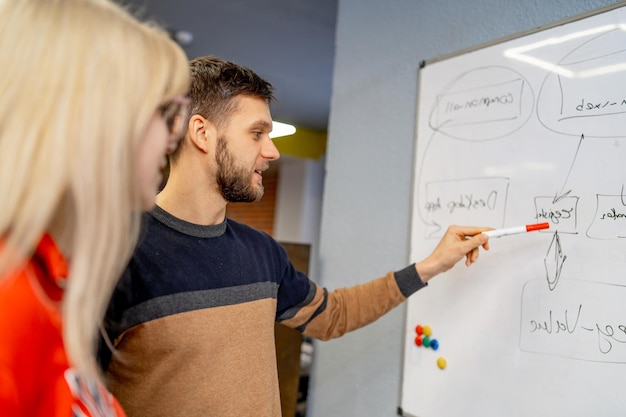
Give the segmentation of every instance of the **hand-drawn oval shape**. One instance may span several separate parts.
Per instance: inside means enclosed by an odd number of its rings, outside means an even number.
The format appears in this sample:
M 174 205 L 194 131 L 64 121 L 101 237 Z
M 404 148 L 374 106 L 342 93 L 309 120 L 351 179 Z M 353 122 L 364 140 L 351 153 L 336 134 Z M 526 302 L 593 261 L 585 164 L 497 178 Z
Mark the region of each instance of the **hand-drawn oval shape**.
M 577 136 L 583 134 L 587 137 L 610 138 L 626 136 L 626 92 L 619 86 L 623 85 L 626 67 L 626 48 L 619 46 L 626 45 L 626 31 L 619 29 L 615 29 L 587 40 L 573 49 L 558 62 L 544 80 L 538 94 L 537 107 L 537 115 L 540 123 L 548 129 L 558 133 Z
M 432 129 L 453 138 L 469 141 L 482 141 L 502 138 L 517 130 L 529 119 L 534 107 L 534 94 L 529 82 L 519 73 L 509 68 L 500 66 L 489 66 L 473 69 L 462 74 L 446 86 L 436 98 L 436 102 L 430 114 L 429 124 Z M 477 125 L 481 125 L 478 130 L 471 127 Z

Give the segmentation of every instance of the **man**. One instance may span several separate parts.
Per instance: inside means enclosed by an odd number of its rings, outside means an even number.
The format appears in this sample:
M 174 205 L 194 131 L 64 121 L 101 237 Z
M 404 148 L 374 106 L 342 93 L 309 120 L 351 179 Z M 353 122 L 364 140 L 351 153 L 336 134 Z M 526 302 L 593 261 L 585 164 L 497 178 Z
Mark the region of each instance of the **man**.
M 293 268 L 283 248 L 268 235 L 224 217 L 228 202 L 255 201 L 263 196 L 262 177 L 270 162 L 279 159 L 279 153 L 269 137 L 272 126 L 269 104 L 273 98 L 272 86 L 249 69 L 214 57 L 203 57 L 191 61 L 192 85 L 190 91 L 191 111 L 186 138 L 171 157 L 170 178 L 157 199 L 157 207 L 145 217 L 144 236 L 112 299 L 107 317 L 107 333 L 114 346 L 113 354 L 101 355 L 109 386 L 130 416 L 246 416 L 279 417 L 281 413 L 273 332 L 275 320 L 300 330 L 306 335 L 324 340 L 336 337 L 372 322 L 403 301 L 435 275 L 448 269 L 465 256 L 467 266 L 477 259 L 480 245 L 488 250 L 487 237 L 480 233 L 486 228 L 451 227 L 432 254 L 422 262 L 364 284 L 331 292 L 318 286 Z

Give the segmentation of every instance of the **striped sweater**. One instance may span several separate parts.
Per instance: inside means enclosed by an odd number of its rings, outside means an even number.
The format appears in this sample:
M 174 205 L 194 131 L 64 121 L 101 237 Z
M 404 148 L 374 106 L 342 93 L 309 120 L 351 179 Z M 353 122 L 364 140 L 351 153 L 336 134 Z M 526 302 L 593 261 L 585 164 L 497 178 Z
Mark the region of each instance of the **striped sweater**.
M 413 265 L 367 283 L 330 292 L 316 284 L 292 266 L 284 249 L 269 235 L 229 219 L 218 225 L 202 226 L 185 222 L 156 207 L 145 219 L 143 234 L 135 254 L 115 291 L 107 313 L 105 326 L 115 352 L 101 348 L 100 357 L 109 388 L 119 400 L 130 417 L 148 416 L 242 416 L 279 417 L 281 413 L 273 332 L 275 320 L 299 330 L 306 335 L 323 340 L 334 338 L 372 322 L 406 299 L 412 293 L 424 286 Z

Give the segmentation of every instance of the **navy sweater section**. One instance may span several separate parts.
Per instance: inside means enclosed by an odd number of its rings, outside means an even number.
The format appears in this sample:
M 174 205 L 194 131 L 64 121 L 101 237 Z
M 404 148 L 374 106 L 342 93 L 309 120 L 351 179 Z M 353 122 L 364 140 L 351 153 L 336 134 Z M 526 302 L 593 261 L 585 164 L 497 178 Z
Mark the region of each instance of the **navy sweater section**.
M 183 221 L 156 207 L 153 211 L 144 215 L 139 244 L 124 274 L 117 285 L 108 309 L 105 324 L 110 339 L 114 340 L 129 328 L 142 322 L 158 318 L 153 311 L 147 317 L 143 306 L 158 297 L 169 297 L 176 300 L 176 295 L 186 293 L 184 300 L 189 300 L 189 293 L 197 293 L 203 299 L 196 303 L 173 303 L 169 312 L 159 314 L 175 314 L 195 309 L 237 304 L 263 298 L 273 298 L 277 300 L 276 320 L 280 320 L 282 315 L 288 317 L 293 314 L 293 310 L 309 302 L 314 293 L 314 285 L 305 274 L 295 270 L 287 256 L 286 250 L 268 234 L 229 219 L 217 225 L 202 226 Z

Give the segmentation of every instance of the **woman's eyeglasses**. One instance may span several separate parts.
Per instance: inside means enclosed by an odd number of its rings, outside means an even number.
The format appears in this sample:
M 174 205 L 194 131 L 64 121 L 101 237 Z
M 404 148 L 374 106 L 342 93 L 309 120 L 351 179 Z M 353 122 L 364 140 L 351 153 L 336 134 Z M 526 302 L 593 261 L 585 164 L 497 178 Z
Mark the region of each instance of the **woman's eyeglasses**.
M 168 128 L 170 136 L 173 138 L 180 138 L 184 133 L 185 124 L 189 115 L 189 108 L 190 102 L 187 97 L 177 96 L 160 106 L 158 109 Z

